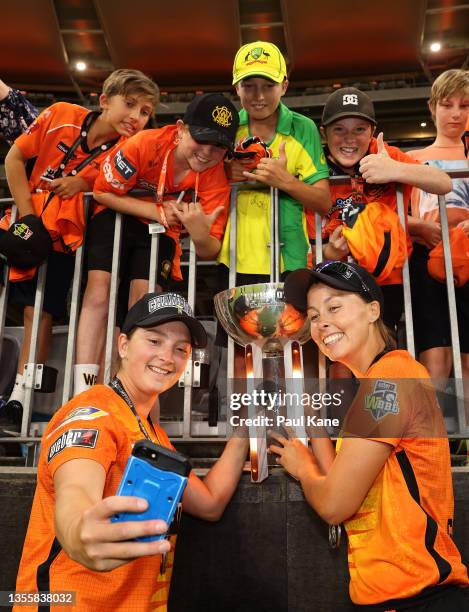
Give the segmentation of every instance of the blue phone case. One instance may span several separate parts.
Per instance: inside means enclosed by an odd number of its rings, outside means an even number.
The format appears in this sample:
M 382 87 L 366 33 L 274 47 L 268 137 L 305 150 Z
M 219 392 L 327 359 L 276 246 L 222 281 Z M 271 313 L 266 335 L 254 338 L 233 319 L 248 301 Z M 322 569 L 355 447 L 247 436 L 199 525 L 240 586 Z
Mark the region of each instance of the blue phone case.
M 171 471 L 159 469 L 144 459 L 131 455 L 129 459 L 116 495 L 141 497 L 147 500 L 149 505 L 146 511 L 141 513 L 121 513 L 111 518 L 111 522 L 128 521 L 138 521 L 160 519 L 164 520 L 169 526 L 172 521 L 179 502 L 187 483 L 188 477 Z M 137 538 L 135 540 L 149 542 L 166 538 L 165 534 Z

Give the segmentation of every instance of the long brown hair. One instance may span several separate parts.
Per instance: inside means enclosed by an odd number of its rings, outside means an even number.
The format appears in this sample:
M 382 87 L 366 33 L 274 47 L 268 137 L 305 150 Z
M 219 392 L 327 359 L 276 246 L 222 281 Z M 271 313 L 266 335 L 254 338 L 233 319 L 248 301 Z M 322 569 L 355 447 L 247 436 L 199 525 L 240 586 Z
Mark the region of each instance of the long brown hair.
M 395 335 L 391 329 L 385 324 L 383 320 L 380 316 L 375 323 L 380 334 L 385 344 L 385 348 L 389 350 L 393 350 L 397 348 L 397 343 Z

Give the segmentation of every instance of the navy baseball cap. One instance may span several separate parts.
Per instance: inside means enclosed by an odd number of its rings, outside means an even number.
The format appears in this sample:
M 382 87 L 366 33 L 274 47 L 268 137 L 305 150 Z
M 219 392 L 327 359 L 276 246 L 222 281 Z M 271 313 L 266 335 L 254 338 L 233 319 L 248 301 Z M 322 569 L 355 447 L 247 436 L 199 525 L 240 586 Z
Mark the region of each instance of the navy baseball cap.
M 313 284 L 320 283 L 341 290 L 359 294 L 367 302 L 378 301 L 383 313 L 384 299 L 382 291 L 375 279 L 368 271 L 354 263 L 333 260 L 320 263 L 312 269 L 300 269 L 292 272 L 287 276 L 284 286 L 284 298 L 286 302 L 291 304 L 301 312 L 307 312 L 307 294 L 309 289 Z
M 153 327 L 172 321 L 180 321 L 184 323 L 189 330 L 191 337 L 191 343 L 194 348 L 205 348 L 207 344 L 207 335 L 205 330 L 201 323 L 193 315 L 192 310 L 188 303 L 181 295 L 174 293 L 148 293 L 132 306 L 126 315 L 122 328 L 122 333 L 128 334 L 136 327 L 146 328 Z

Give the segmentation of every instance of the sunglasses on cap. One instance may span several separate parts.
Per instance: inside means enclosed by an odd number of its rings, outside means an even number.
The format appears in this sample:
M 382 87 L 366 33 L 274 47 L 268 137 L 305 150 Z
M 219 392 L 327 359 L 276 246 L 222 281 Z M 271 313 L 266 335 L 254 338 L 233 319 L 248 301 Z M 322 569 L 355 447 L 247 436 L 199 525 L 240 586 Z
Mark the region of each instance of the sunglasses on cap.
M 369 286 L 365 282 L 359 273 L 352 266 L 345 262 L 337 261 L 327 261 L 316 265 L 313 270 L 322 274 L 336 278 L 340 276 L 346 281 L 353 277 L 360 285 L 362 294 L 366 294 L 370 301 L 376 300 L 376 297 Z

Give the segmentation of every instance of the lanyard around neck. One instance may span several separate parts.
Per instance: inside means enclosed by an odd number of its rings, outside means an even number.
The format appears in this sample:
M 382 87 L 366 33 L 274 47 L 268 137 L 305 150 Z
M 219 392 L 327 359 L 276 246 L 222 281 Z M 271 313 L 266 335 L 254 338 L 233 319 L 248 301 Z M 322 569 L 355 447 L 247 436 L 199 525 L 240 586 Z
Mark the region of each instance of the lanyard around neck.
M 57 169 L 54 174 L 54 179 L 66 176 L 65 169 L 78 147 L 86 143 L 90 128 L 99 116 L 101 112 L 93 111 L 88 114 L 82 124 L 80 134 L 73 143 L 62 159 Z M 89 151 L 89 155 L 76 167 L 70 172 L 70 175 L 74 176 L 95 159 L 96 157 L 116 144 L 120 137 L 118 137 L 95 147 Z
M 128 406 L 136 418 L 139 428 L 141 432 L 147 440 L 152 441 L 152 439 L 148 433 L 146 428 L 137 411 L 133 402 L 128 394 L 125 390 L 119 378 L 116 375 L 109 384 L 109 385 L 125 402 Z M 151 416 L 148 416 L 148 421 L 154 433 L 159 444 L 161 445 L 161 442 L 157 432 L 151 420 Z

